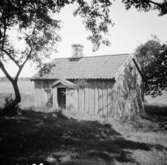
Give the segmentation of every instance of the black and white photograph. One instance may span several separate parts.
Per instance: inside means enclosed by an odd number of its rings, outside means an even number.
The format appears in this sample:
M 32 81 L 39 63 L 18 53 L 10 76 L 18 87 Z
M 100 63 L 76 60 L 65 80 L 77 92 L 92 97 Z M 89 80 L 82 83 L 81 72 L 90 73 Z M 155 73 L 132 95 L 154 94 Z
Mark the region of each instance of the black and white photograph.
M 167 0 L 0 0 L 0 165 L 167 165 Z

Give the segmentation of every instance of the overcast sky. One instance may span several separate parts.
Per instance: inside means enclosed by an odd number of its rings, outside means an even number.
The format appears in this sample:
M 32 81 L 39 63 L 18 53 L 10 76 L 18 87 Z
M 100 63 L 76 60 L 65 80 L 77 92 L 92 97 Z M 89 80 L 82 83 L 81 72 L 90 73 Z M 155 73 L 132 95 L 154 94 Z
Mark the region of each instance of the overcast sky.
M 145 13 L 143 12 L 139 12 L 134 9 L 126 10 L 123 4 L 116 1 L 111 10 L 112 19 L 116 26 L 110 28 L 110 32 L 111 46 L 107 47 L 103 46 L 96 52 L 92 52 L 92 46 L 90 42 L 85 38 L 88 36 L 88 32 L 85 30 L 80 17 L 73 17 L 72 13 L 74 8 L 72 7 L 68 7 L 64 8 L 59 18 L 62 19 L 62 28 L 60 32 L 59 32 L 63 40 L 58 44 L 58 53 L 54 54 L 54 58 L 66 57 L 70 57 L 72 53 L 71 44 L 80 44 L 84 45 L 84 56 L 104 55 L 124 53 L 132 53 L 138 45 L 145 42 L 150 39 L 151 39 L 151 35 L 155 35 L 163 41 L 167 41 L 167 16 L 159 17 L 157 12 L 153 11 Z M 23 70 L 21 77 L 30 77 L 35 73 L 35 69 L 28 63 Z M 11 64 L 7 67 L 10 71 L 11 75 L 15 75 L 16 68 Z M 2 72 L 0 72 L 0 76 L 3 76 Z

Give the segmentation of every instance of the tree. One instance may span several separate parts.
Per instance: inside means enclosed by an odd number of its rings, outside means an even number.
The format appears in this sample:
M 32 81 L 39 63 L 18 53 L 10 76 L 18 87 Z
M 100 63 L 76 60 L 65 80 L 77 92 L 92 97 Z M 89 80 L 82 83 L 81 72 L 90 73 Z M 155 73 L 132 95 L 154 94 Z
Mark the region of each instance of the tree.
M 163 90 L 167 89 L 167 45 L 164 43 L 162 43 L 156 39 L 152 39 L 154 40 L 150 40 L 143 44 L 137 47 L 135 54 L 141 66 L 141 72 L 143 73 L 144 77 L 144 89 L 146 94 L 151 94 L 152 96 L 156 96 L 162 93 L 162 89 Z
M 11 83 L 13 87 L 15 94 L 15 99 L 6 106 L 5 109 L 8 114 L 14 107 L 14 109 L 21 100 L 20 92 L 18 86 L 18 79 L 21 72 L 24 66 L 28 60 L 36 61 L 40 63 L 42 56 L 39 52 L 44 49 L 49 45 L 53 44 L 58 38 L 57 38 L 51 34 L 53 28 L 58 28 L 58 21 L 52 19 L 49 15 L 49 9 L 53 10 L 52 9 L 56 5 L 50 1 L 46 2 L 40 1 L 34 2 L 30 1 L 2 0 L 0 6 L 0 67 L 3 72 Z M 14 46 L 10 42 L 9 32 L 11 28 L 18 28 L 20 33 L 23 35 L 19 39 L 25 41 L 25 48 L 20 51 L 16 50 Z M 18 70 L 15 76 L 11 76 L 7 70 L 5 64 L 8 60 L 12 61 L 18 68 Z M 45 58 L 46 56 L 44 53 L 43 55 Z
M 47 58 L 50 56 L 46 53 L 42 53 L 43 50 L 47 50 L 55 44 L 60 38 L 56 31 L 60 26 L 60 21 L 55 19 L 54 18 L 55 14 L 59 14 L 59 13 L 63 7 L 70 4 L 74 4 L 77 6 L 75 12 L 74 10 L 74 15 L 79 15 L 83 18 L 83 22 L 85 26 L 92 34 L 87 38 L 94 44 L 94 49 L 97 49 L 101 43 L 105 44 L 109 44 L 108 40 L 104 39 L 104 34 L 108 33 L 108 25 L 112 23 L 109 17 L 109 7 L 111 4 L 109 0 L 93 0 L 89 3 L 83 0 L 33 0 L 1 0 L 0 3 L 0 68 L 6 76 L 11 83 L 13 87 L 15 94 L 15 98 L 5 109 L 7 113 L 14 109 L 18 104 L 21 100 L 20 92 L 18 85 L 18 79 L 23 68 L 28 61 L 36 62 L 41 65 L 43 58 Z M 10 39 L 10 33 L 9 33 L 12 28 L 18 28 L 20 35 L 19 40 L 24 41 L 24 47 L 22 50 L 18 50 L 11 44 Z M 5 66 L 7 61 L 11 61 L 19 68 L 15 76 L 11 76 Z
M 131 7 L 135 7 L 136 9 L 140 11 L 142 10 L 144 11 L 157 10 L 159 11 L 159 15 L 162 15 L 160 16 L 167 14 L 167 0 L 158 1 L 156 0 L 123 0 L 121 1 L 125 4 L 126 8 L 126 9 L 130 9 Z

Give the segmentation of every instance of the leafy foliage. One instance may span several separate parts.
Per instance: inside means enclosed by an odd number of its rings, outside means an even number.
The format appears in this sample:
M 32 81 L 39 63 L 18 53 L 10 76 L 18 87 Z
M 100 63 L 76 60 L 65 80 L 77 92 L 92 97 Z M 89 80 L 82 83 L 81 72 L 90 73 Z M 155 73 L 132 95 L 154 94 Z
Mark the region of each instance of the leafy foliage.
M 104 34 L 108 33 L 108 25 L 114 25 L 111 20 L 110 16 L 109 15 L 110 11 L 109 7 L 113 4 L 108 0 L 92 0 L 90 4 L 85 1 L 77 1 L 79 2 L 79 6 L 74 13 L 74 15 L 79 15 L 83 18 L 83 22 L 86 28 L 87 29 L 93 34 L 88 37 L 88 38 L 94 45 L 94 51 L 98 49 L 101 44 L 109 45 L 110 43 L 108 39 L 105 39 Z
M 43 64 L 43 65 L 39 72 L 40 76 L 42 76 L 51 72 L 52 68 L 55 67 L 55 64 L 50 63 L 47 63 Z
M 126 9 L 130 9 L 131 7 L 135 7 L 136 9 L 141 11 L 142 10 L 144 11 L 157 10 L 159 11 L 159 15 L 162 15 L 160 16 L 167 14 L 167 1 L 165 0 L 160 1 L 152 0 L 123 0 L 121 1 L 125 4 L 126 8 Z
M 54 36 L 53 29 L 54 28 L 59 28 L 59 21 L 54 19 L 50 16 L 51 12 L 55 12 L 54 9 L 56 5 L 52 0 L 47 1 L 47 2 L 42 0 L 36 1 L 29 0 L 29 1 L 16 0 L 12 0 L 6 1 L 7 0 L 2 0 L 0 6 L 0 35 L 1 33 L 0 40 L 1 60 L 3 60 L 7 57 L 11 60 L 20 68 L 23 63 L 30 59 L 34 61 L 40 61 L 39 53 L 42 49 L 47 47 L 48 45 L 52 43 L 52 44 L 57 40 L 59 39 L 58 36 Z M 26 41 L 25 42 L 25 47 L 22 51 L 18 52 L 13 45 L 11 45 L 8 31 L 13 28 L 17 28 L 23 35 L 18 39 Z
M 167 46 L 165 43 L 160 43 L 160 41 L 153 39 L 154 40 L 150 40 L 145 43 L 141 45 L 137 48 L 135 53 L 138 60 L 141 66 L 141 69 L 144 75 L 146 80 L 145 83 L 145 93 L 147 94 L 151 94 L 152 96 L 156 96 L 162 93 L 162 90 L 167 89 Z

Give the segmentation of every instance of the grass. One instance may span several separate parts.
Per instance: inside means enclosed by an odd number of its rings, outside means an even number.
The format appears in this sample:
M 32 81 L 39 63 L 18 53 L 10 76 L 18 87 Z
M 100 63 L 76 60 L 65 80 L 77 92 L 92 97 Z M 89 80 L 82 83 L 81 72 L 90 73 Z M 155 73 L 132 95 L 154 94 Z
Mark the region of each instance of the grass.
M 21 102 L 21 106 L 22 108 L 33 107 L 34 105 L 34 86 L 33 82 L 32 82 L 29 80 L 19 80 L 18 83 L 21 94 L 22 101 Z M 0 107 L 3 107 L 4 103 L 4 98 L 12 94 L 12 95 L 14 94 L 13 89 L 9 81 L 5 80 L 7 81 L 0 81 Z
M 34 86 L 33 82 L 32 82 L 29 80 L 19 80 L 18 83 L 20 90 L 21 93 L 28 94 L 32 94 L 34 90 Z M 6 80 L 7 81 L 0 81 L 0 93 L 13 93 L 13 89 L 11 84 L 10 82 Z
M 141 159 L 143 153 L 147 153 L 149 156 L 147 164 L 156 152 L 160 153 L 163 158 L 166 162 L 165 156 L 167 152 L 167 148 L 165 146 L 158 144 L 152 144 L 126 138 L 121 131 L 108 124 L 101 124 L 96 121 L 78 121 L 74 119 L 69 119 L 64 116 L 60 114 L 55 113 L 45 114 L 37 112 L 29 111 L 23 111 L 20 115 L 12 117 L 0 117 L 0 164 L 29 164 L 42 162 L 45 164 L 57 163 L 58 164 L 82 164 L 86 165 L 90 164 L 93 165 L 100 164 L 104 165 L 111 164 L 142 164 Z
M 139 122 L 123 122 L 112 120 L 111 125 L 107 124 L 101 124 L 96 121 L 78 121 L 73 119 L 69 119 L 59 114 L 54 113 L 46 114 L 30 111 L 23 111 L 23 113 L 17 116 L 8 118 L 9 117 L 0 117 L 0 165 L 14 165 L 16 164 L 21 165 L 26 164 L 26 165 L 43 162 L 45 164 L 53 164 L 60 165 L 58 164 L 91 165 L 133 165 L 131 164 L 142 165 L 166 165 L 167 159 L 167 117 L 157 115 L 157 112 L 162 112 L 162 115 L 166 110 L 163 104 L 165 103 L 166 97 L 161 96 L 164 98 L 155 98 L 159 104 L 153 104 L 153 99 L 147 99 L 146 111 L 150 113 Z M 34 98 L 33 93 L 34 92 L 33 83 L 29 81 L 23 81 L 19 83 L 22 96 L 22 107 L 31 106 L 33 103 Z M 0 105 L 6 95 L 12 93 L 12 89 L 9 83 L 4 82 L 0 82 Z
M 167 91 L 162 91 L 162 95 L 156 96 L 157 97 L 153 97 L 149 95 L 147 95 L 145 96 L 145 100 L 149 103 L 153 105 L 158 105 L 156 104 L 161 105 L 165 105 L 163 104 L 167 105 Z

